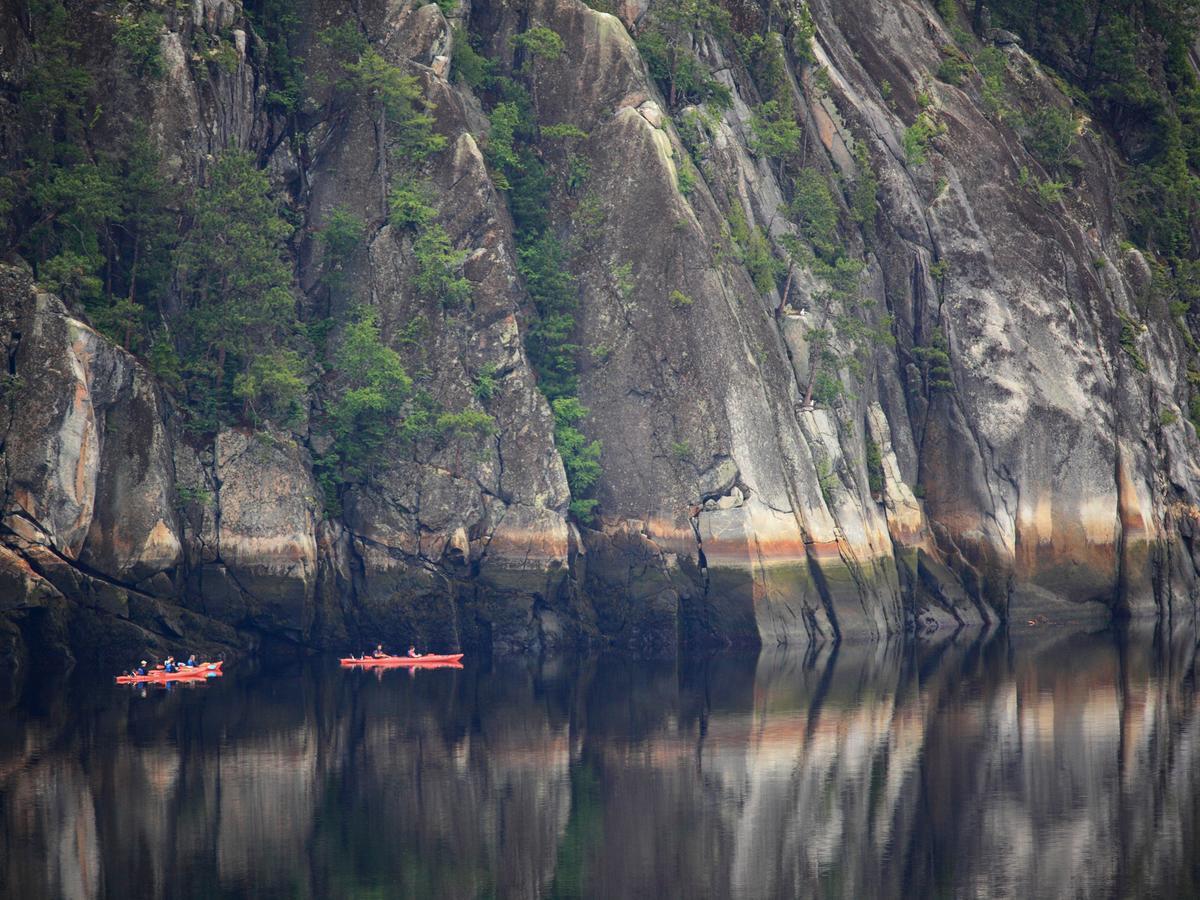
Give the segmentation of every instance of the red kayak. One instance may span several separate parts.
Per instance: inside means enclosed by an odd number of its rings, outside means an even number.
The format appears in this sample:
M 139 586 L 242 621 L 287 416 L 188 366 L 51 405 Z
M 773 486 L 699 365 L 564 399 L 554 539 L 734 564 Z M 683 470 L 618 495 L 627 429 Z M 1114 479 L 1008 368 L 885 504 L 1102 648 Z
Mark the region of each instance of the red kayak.
M 340 664 L 344 667 L 404 667 L 427 666 L 461 666 L 462 653 L 446 655 L 429 654 L 417 657 L 399 656 L 370 657 L 356 658 L 340 658 Z
M 194 667 L 180 666 L 175 673 L 167 673 L 163 668 L 158 668 L 148 671 L 146 675 L 131 675 L 117 676 L 115 680 L 119 684 L 148 683 L 162 683 L 174 681 L 198 681 L 213 677 L 219 677 L 223 674 L 221 670 L 223 662 L 219 661 L 214 663 L 201 663 Z

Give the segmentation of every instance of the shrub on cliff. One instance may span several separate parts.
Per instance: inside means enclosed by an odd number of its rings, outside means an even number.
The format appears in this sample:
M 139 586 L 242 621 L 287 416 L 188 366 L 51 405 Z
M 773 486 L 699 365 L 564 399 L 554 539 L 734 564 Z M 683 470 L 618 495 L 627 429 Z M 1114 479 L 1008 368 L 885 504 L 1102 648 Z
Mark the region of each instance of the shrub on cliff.
M 751 122 L 752 136 L 749 146 L 755 154 L 762 158 L 776 159 L 778 168 L 777 174 L 781 182 L 785 165 L 799 149 L 802 133 L 790 103 L 776 100 L 770 100 L 760 105 L 753 113 Z
M 1062 173 L 1073 161 L 1077 166 L 1079 161 L 1073 160 L 1072 151 L 1075 143 L 1077 124 L 1075 118 L 1067 111 L 1054 106 L 1044 106 L 1023 116 L 1024 143 L 1036 159 L 1052 174 Z
M 460 25 L 455 28 L 452 61 L 452 73 L 473 90 L 478 91 L 490 86 L 493 76 L 493 63 L 477 51 L 471 42 L 471 37 L 465 28 Z
M 767 101 L 787 101 L 789 97 L 789 81 L 787 71 L 787 65 L 780 36 L 773 31 L 765 34 L 735 35 L 738 53 L 754 81 L 762 97 Z
M 920 166 L 926 162 L 927 154 L 935 137 L 946 132 L 946 126 L 942 123 L 938 123 L 928 111 L 923 111 L 905 131 L 903 135 L 903 144 L 906 162 L 910 166 Z
M 589 441 L 577 426 L 590 412 L 575 397 L 565 397 L 556 400 L 552 403 L 555 421 L 555 442 L 563 462 L 573 500 L 572 510 L 585 524 L 589 523 L 596 501 L 586 499 L 601 475 L 600 459 L 602 447 L 599 441 Z
M 422 296 L 439 301 L 444 308 L 451 309 L 462 306 L 470 299 L 472 290 L 470 281 L 460 271 L 469 251 L 453 249 L 448 234 L 439 223 L 430 223 L 421 229 L 412 247 L 418 268 L 412 282 Z
M 515 50 L 524 55 L 524 64 L 520 67 L 522 72 L 527 72 L 535 60 L 542 59 L 549 61 L 557 60 L 564 51 L 563 39 L 553 30 L 544 26 L 534 26 L 512 38 L 511 43 Z
M 472 409 L 465 409 L 457 412 L 440 414 L 435 421 L 435 426 L 442 436 L 443 440 L 454 447 L 455 457 L 453 472 L 457 476 L 461 470 L 462 452 L 465 446 L 495 435 L 498 429 L 493 417 L 481 411 Z
M 134 10 L 117 17 L 114 41 L 126 56 L 134 74 L 140 77 L 161 78 L 165 71 L 160 50 L 160 38 L 165 23 L 162 14 L 152 11 Z
M 253 397 L 235 396 L 234 387 L 239 374 L 244 380 L 263 348 L 285 347 L 296 338 L 296 311 L 291 289 L 292 276 L 284 244 L 292 232 L 270 190 L 269 178 L 246 152 L 228 150 L 216 159 L 206 185 L 197 191 L 191 206 L 192 227 L 178 253 L 178 282 L 185 327 L 178 330 L 178 342 L 189 403 L 199 415 L 197 426 L 206 429 L 234 420 L 249 411 Z M 236 399 L 244 400 L 240 411 Z
M 365 102 L 370 113 L 376 135 L 377 169 L 380 176 L 380 199 L 385 215 L 393 160 L 402 166 L 418 164 L 445 147 L 447 139 L 434 131 L 433 104 L 424 97 L 421 83 L 415 76 L 406 74 L 402 68 L 389 62 L 350 22 L 323 30 L 317 38 L 333 55 L 340 73 L 335 85 L 339 96 L 346 102 Z
M 596 501 L 587 497 L 599 474 L 600 441 L 587 441 L 577 426 L 587 413 L 576 398 L 580 348 L 575 342 L 577 289 L 568 267 L 568 253 L 551 227 L 548 215 L 557 178 L 573 191 L 589 176 L 586 167 L 570 157 L 570 142 L 586 139 L 586 133 L 569 122 L 540 126 L 537 120 L 536 85 L 537 62 L 557 59 L 563 51 L 562 38 L 550 29 L 536 26 L 512 38 L 511 45 L 521 56 L 513 78 L 495 76 L 489 79 L 490 129 L 484 151 L 495 185 L 506 194 L 515 227 L 519 272 L 535 308 L 526 330 L 525 349 L 538 378 L 538 387 L 555 409 L 555 443 L 565 466 L 572 497 L 570 512 L 585 525 L 592 520 Z M 566 172 L 553 172 L 538 144 L 543 139 L 567 142 Z M 596 204 L 584 199 L 579 211 L 593 210 Z
M 13 165 L 0 179 L 0 208 L 9 245 L 31 264 L 39 281 L 77 309 L 84 308 L 96 326 L 130 350 L 143 350 L 146 344 L 147 308 L 157 308 L 158 293 L 170 278 L 170 253 L 178 223 L 168 210 L 176 198 L 159 173 L 159 157 L 143 127 L 126 128 L 102 142 L 93 132 L 107 102 L 85 64 L 79 26 L 61 0 L 39 0 L 29 4 L 27 31 L 31 35 L 29 64 L 24 82 L 17 86 L 17 113 L 7 127 L 7 158 Z M 159 75 L 158 35 L 163 19 L 156 13 L 132 11 L 115 18 L 110 51 L 128 63 L 127 75 Z
M 912 354 L 919 368 L 926 394 L 929 398 L 938 393 L 949 393 L 955 390 L 949 352 L 949 345 L 944 332 L 940 327 L 935 327 L 926 345 L 913 345 Z
M 297 52 L 300 42 L 302 25 L 296 4 L 291 0 L 245 0 L 244 8 L 256 34 L 266 46 L 265 71 L 268 89 L 266 100 L 269 105 L 283 113 L 294 113 L 304 97 L 304 84 L 303 61 Z
M 402 69 L 390 63 L 375 49 L 368 47 L 355 62 L 343 63 L 351 92 L 369 98 L 375 109 L 379 129 L 387 143 L 405 159 L 418 161 L 443 148 L 446 142 L 445 137 L 432 131 L 433 119 L 429 112 L 432 106 L 423 96 L 420 85 L 415 77 L 404 74 Z
M 382 449 L 387 439 L 400 428 L 406 403 L 413 394 L 413 382 L 405 370 L 400 355 L 383 342 L 376 309 L 362 306 L 346 326 L 335 354 L 333 372 L 336 382 L 333 398 L 326 410 L 333 438 L 332 450 L 316 460 L 317 475 L 326 495 L 327 505 L 333 513 L 340 510 L 339 489 L 340 484 L 362 481 L 380 463 Z
M 804 236 L 818 253 L 827 259 L 837 255 L 838 241 L 838 210 L 825 177 L 817 169 L 803 168 L 796 177 L 794 194 L 790 206 L 790 211 Z
M 549 400 L 572 396 L 577 392 L 577 354 L 580 348 L 572 341 L 575 325 L 574 314 L 578 304 L 574 282 L 566 266 L 566 255 L 556 237 L 547 230 L 537 239 L 519 248 L 519 270 L 537 310 L 537 318 L 530 326 L 526 342 L 531 361 L 539 377 L 539 386 Z
M 302 421 L 306 407 L 307 387 L 304 377 L 306 366 L 303 357 L 294 350 L 277 348 L 255 358 L 246 371 L 234 377 L 233 396 L 244 401 L 251 421 L 268 419 L 285 426 L 296 426 Z
M 719 36 L 728 35 L 730 26 L 730 14 L 713 0 L 664 0 L 652 7 L 638 33 L 637 46 L 652 76 L 660 85 L 671 109 L 683 104 L 709 102 L 726 109 L 731 103 L 731 96 L 725 85 L 713 78 L 692 49 L 696 42 L 695 36 L 706 32 Z
M 1200 255 L 1200 80 L 1195 70 L 1192 51 L 1200 34 L 1200 4 L 1193 0 L 1148 0 L 1134 4 L 1114 4 L 1097 0 L 1048 0 L 1042 4 L 1021 0 L 995 0 L 987 4 L 997 22 L 1021 35 L 1026 49 L 1069 80 L 1076 104 L 1082 105 L 1093 122 L 1106 128 L 1131 165 L 1121 199 L 1135 240 L 1141 247 L 1161 255 L 1173 279 L 1185 278 L 1189 261 Z M 1066 113 L 1043 109 L 1033 114 L 1035 133 L 1026 136 L 1031 149 L 1052 172 L 1064 162 L 1074 168 L 1068 145 L 1075 123 L 1065 121 Z M 1199 310 L 1193 310 L 1191 327 L 1196 328 Z
M 323 265 L 322 280 L 332 295 L 341 293 L 349 287 L 346 269 L 362 245 L 366 230 L 365 223 L 347 207 L 340 205 L 330 211 L 326 225 L 317 233 L 323 247 Z
M 412 282 L 420 294 L 427 299 L 439 301 L 444 309 L 455 309 L 467 303 L 472 295 L 472 285 L 461 271 L 469 251 L 453 249 L 449 236 L 442 225 L 435 220 L 436 212 L 432 205 L 432 190 L 428 187 L 404 178 L 398 178 L 393 181 L 388 197 L 389 221 L 393 226 L 410 230 L 413 235 L 413 252 L 417 267 Z

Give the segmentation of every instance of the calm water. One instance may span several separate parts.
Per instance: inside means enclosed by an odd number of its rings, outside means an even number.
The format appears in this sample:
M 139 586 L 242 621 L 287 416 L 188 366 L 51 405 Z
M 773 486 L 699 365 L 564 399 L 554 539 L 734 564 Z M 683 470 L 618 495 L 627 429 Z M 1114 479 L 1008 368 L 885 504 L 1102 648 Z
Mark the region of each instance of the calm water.
M 419 673 L 342 671 L 323 662 L 272 674 L 233 669 L 218 683 L 172 690 L 43 683 L 0 712 L 0 895 L 7 897 L 593 897 L 1196 896 L 1200 889 L 1200 716 L 1197 711 L 1195 637 L 1180 642 L 1046 629 L 1017 635 L 708 659 L 682 664 L 603 658 L 539 664 L 506 662 Z

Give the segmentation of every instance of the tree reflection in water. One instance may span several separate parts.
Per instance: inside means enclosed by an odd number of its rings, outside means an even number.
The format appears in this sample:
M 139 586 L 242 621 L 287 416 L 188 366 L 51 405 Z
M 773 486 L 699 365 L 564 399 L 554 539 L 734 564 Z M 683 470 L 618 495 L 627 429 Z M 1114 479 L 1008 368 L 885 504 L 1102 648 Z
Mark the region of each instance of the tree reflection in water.
M 1197 822 L 1200 731 L 1196 707 L 1195 638 L 1040 629 L 1011 634 L 963 634 L 934 643 L 851 645 L 667 663 L 610 658 L 469 664 L 466 669 L 376 675 L 311 665 L 268 675 L 243 671 L 195 689 L 138 692 L 38 681 L 0 713 L 0 897 L 477 897 L 594 896 L 598 897 L 1181 896 L 1200 894 Z

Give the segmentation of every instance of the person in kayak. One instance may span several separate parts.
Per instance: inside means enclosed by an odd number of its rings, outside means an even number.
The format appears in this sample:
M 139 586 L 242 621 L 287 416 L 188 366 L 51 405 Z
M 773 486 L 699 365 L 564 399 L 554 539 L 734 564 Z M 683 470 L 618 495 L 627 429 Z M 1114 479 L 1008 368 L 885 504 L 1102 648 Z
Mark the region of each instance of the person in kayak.
M 411 658 L 420 658 L 425 654 L 419 653 L 415 650 L 415 646 L 410 646 L 407 655 Z
M 194 653 L 189 656 L 186 665 L 189 667 L 194 668 L 197 664 L 197 660 Z
M 377 644 L 377 646 L 372 653 L 372 657 L 377 659 L 384 658 L 387 654 L 384 652 L 382 644 Z
M 173 674 L 177 671 L 177 667 L 175 659 L 173 656 L 168 656 L 164 664 L 164 670 L 169 674 Z
M 135 670 L 134 674 L 138 676 L 145 676 L 146 674 L 147 661 L 142 660 L 139 665 Z

